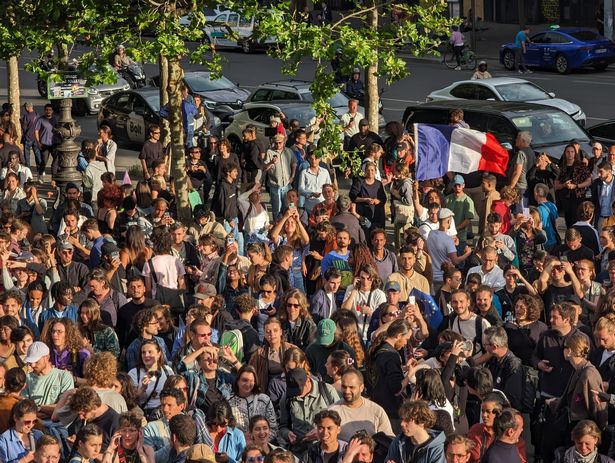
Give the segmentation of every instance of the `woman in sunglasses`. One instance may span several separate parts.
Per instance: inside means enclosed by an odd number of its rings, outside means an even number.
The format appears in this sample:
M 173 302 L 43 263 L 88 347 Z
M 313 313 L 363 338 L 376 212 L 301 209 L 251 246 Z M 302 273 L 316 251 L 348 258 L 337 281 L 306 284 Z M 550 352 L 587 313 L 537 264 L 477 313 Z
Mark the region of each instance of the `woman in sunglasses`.
M 241 463 L 263 463 L 265 459 L 265 455 L 261 449 L 260 445 L 253 444 L 249 444 L 244 450 L 241 457 Z
M 25 399 L 14 405 L 10 416 L 15 424 L 0 436 L 0 461 L 7 463 L 16 463 L 20 461 L 31 461 L 35 450 L 35 442 L 43 435 L 41 431 L 33 429 L 37 421 L 37 416 L 38 408 L 35 402 L 30 399 Z

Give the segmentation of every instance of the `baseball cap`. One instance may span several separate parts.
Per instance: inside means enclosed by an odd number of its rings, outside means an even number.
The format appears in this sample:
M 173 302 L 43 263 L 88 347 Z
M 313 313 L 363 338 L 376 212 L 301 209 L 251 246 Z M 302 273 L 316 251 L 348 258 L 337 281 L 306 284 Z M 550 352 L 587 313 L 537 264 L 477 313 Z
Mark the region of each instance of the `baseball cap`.
M 186 461 L 215 461 L 215 457 L 214 453 L 210 447 L 204 444 L 196 444 L 191 446 L 187 454 Z
M 293 368 L 286 373 L 286 381 L 287 387 L 286 394 L 287 398 L 291 399 L 296 397 L 300 395 L 304 388 L 307 381 L 307 375 L 306 371 L 302 368 Z
M 441 219 L 445 219 L 449 217 L 453 217 L 454 215 L 453 211 L 447 208 L 441 208 L 438 214 L 438 219 L 443 220 Z
M 385 291 L 393 291 L 400 292 L 401 290 L 399 282 L 395 281 L 388 281 L 385 286 Z
M 110 241 L 105 241 L 101 248 L 101 253 L 103 256 L 112 254 L 112 253 L 116 252 L 120 253 L 120 249 L 117 245 Z
M 196 287 L 195 294 L 195 299 L 204 299 L 210 297 L 215 297 L 217 294 L 216 288 L 212 284 L 208 283 L 201 283 Z
M 465 180 L 464 179 L 461 175 L 457 174 L 454 177 L 453 181 L 453 185 L 463 185 L 465 184 Z
M 58 243 L 58 248 L 61 250 L 74 250 L 74 246 L 70 242 L 66 240 L 63 240 Z
M 337 200 L 337 204 L 338 208 L 342 211 L 348 211 L 352 202 L 350 198 L 347 194 L 340 194 Z
M 330 319 L 323 319 L 318 323 L 317 327 L 317 331 L 316 342 L 321 345 L 328 346 L 332 344 L 334 340 L 336 329 L 336 325 L 334 321 Z
M 43 357 L 50 354 L 49 348 L 44 342 L 36 341 L 28 348 L 27 355 L 24 362 L 27 364 L 34 363 L 41 359 Z
M 583 304 L 578 296 L 574 294 L 570 294 L 562 298 L 559 302 L 569 303 L 575 305 L 581 306 Z
M 369 123 L 368 119 L 364 118 L 360 120 L 359 125 L 360 126 L 368 126 L 369 124 Z

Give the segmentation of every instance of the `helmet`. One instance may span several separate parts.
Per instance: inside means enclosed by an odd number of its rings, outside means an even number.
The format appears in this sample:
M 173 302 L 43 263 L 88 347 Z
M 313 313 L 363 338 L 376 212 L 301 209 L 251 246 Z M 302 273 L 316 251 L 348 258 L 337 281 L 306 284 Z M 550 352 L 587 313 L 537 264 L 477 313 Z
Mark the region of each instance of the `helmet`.
M 358 68 L 354 68 L 352 72 L 354 74 L 360 74 L 361 72 L 362 71 Z
M 125 46 L 123 44 L 119 44 L 117 47 L 118 51 L 120 49 L 125 49 Z
M 338 55 L 342 55 L 343 53 L 343 52 L 342 48 L 337 48 L 336 50 L 336 54 Z
M 485 67 L 487 66 L 487 62 L 485 60 L 481 60 L 478 64 L 479 68 L 481 66 L 485 66 Z

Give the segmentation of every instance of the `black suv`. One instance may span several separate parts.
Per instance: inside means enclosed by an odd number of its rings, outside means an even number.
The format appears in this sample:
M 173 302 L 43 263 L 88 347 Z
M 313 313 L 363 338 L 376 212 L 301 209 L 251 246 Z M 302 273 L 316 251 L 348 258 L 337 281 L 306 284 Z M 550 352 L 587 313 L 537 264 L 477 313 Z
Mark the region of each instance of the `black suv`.
M 406 108 L 402 120 L 408 131 L 413 134 L 413 123 L 447 124 L 449 120 L 449 111 L 453 109 L 464 109 L 464 121 L 473 129 L 493 134 L 505 148 L 511 149 L 519 131 L 528 131 L 532 133 L 532 146 L 535 151 L 545 152 L 552 158 L 557 160 L 561 158 L 565 147 L 571 140 L 575 139 L 579 141 L 586 152 L 591 152 L 590 143 L 590 135 L 581 127 L 566 113 L 556 108 L 537 104 L 491 101 L 451 100 L 412 105 Z

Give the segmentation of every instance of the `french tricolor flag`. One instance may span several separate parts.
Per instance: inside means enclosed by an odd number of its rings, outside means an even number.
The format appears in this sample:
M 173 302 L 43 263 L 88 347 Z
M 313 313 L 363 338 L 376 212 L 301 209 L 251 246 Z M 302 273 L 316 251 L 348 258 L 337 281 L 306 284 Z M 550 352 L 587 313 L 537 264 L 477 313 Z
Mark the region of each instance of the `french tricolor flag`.
M 416 180 L 428 180 L 443 177 L 447 172 L 468 173 L 479 171 L 487 171 L 504 175 L 507 167 L 509 156 L 508 152 L 497 140 L 492 134 L 471 129 L 445 125 L 425 124 L 414 124 L 417 159 L 416 164 Z

